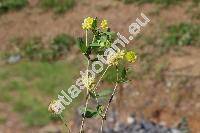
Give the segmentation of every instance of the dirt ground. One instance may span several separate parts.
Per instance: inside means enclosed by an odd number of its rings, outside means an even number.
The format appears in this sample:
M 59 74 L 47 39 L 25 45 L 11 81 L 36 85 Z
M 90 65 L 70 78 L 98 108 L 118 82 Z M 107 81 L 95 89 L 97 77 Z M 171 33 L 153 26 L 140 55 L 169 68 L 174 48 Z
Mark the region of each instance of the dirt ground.
M 119 2 L 115 1 L 102 0 L 98 1 L 94 0 L 82 0 L 71 10 L 62 15 L 57 16 L 52 11 L 44 11 L 37 7 L 36 8 L 37 0 L 32 0 L 30 6 L 20 11 L 14 12 L 10 12 L 1 16 L 0 19 L 0 50 L 4 51 L 8 50 L 12 47 L 9 42 L 14 37 L 22 37 L 27 38 L 33 36 L 38 36 L 42 37 L 43 41 L 47 42 L 56 35 L 60 33 L 68 33 L 75 37 L 84 35 L 80 26 L 83 19 L 87 16 L 89 16 L 108 19 L 111 27 L 114 31 L 117 31 L 126 36 L 128 35 L 128 26 L 143 12 L 149 16 L 152 22 L 142 31 L 141 35 L 146 34 L 150 34 L 155 30 L 159 30 L 156 24 L 158 22 L 162 22 L 168 25 L 176 23 L 192 21 L 189 15 L 185 13 L 188 8 L 180 6 L 171 7 L 161 10 L 159 14 L 155 15 L 150 14 L 157 9 L 155 5 L 147 4 L 141 6 L 131 5 L 125 5 Z M 153 79 L 135 80 L 130 83 L 125 85 L 123 92 L 123 100 L 120 111 L 126 119 L 127 115 L 133 112 L 157 122 L 162 122 L 169 126 L 174 126 L 183 117 L 187 117 L 189 121 L 189 125 L 193 133 L 200 133 L 200 88 L 200 64 L 199 60 L 200 54 L 200 48 L 185 46 L 180 49 L 188 54 L 180 55 L 172 51 L 167 56 L 163 56 L 159 61 L 168 60 L 169 66 L 167 72 L 162 74 L 165 78 L 164 82 L 159 82 Z M 9 133 L 15 130 L 15 133 L 29 132 L 16 114 L 9 110 L 9 105 L 0 105 L 0 114 L 8 116 L 9 123 L 0 127 L 4 132 Z M 185 84 L 181 87 L 173 81 L 180 79 Z M 187 77 L 188 81 L 184 81 L 183 76 Z M 2 107 L 7 108 L 6 113 Z M 139 45 L 138 41 L 135 45 Z

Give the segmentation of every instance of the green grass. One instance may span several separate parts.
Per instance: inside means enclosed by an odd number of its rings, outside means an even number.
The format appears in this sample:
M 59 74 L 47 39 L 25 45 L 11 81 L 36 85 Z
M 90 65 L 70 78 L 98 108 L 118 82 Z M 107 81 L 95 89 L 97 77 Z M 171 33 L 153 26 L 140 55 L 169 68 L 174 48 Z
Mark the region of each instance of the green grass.
M 135 3 L 139 4 L 150 3 L 160 4 L 166 6 L 167 6 L 179 3 L 180 2 L 184 0 L 124 0 L 122 1 L 126 4 Z
M 54 57 L 52 58 L 57 58 L 61 56 L 63 56 L 63 55 L 68 53 L 68 50 L 69 52 L 71 48 L 75 43 L 75 39 L 72 37 L 66 34 L 58 34 L 58 35 L 53 38 L 55 39 L 53 39 L 51 44 L 50 45 L 52 52 L 53 50 L 53 55 Z
M 77 64 L 71 63 L 67 63 L 64 61 L 60 61 L 51 63 L 43 62 L 31 62 L 23 61 L 19 63 L 12 65 L 7 65 L 1 66 L 0 71 L 0 90 L 1 92 L 0 101 L 7 102 L 13 107 L 13 111 L 18 112 L 21 116 L 25 123 L 30 126 L 38 126 L 47 124 L 51 120 L 56 118 L 52 117 L 48 111 L 48 105 L 51 100 L 56 97 L 61 89 L 67 89 L 74 82 L 73 78 L 77 72 L 78 69 Z M 71 107 L 77 104 L 75 100 Z
M 42 55 L 41 56 L 42 44 L 43 46 L 41 39 L 42 38 L 34 37 L 32 38 L 30 38 L 23 43 L 23 47 L 21 51 L 23 55 L 27 57 L 31 60 L 38 60 L 40 59 Z
M 19 96 L 20 97 L 16 98 L 15 102 L 13 102 L 14 106 L 14 111 L 18 112 L 19 113 L 23 113 L 23 114 L 22 118 L 27 125 L 32 126 L 38 126 L 47 124 L 50 120 L 50 115 L 48 111 L 47 112 L 47 108 L 44 103 L 43 103 L 36 98 L 38 97 L 31 96 L 31 93 L 25 90 L 21 91 Z
M 10 55 L 19 54 L 24 58 L 28 59 L 32 61 L 44 61 L 51 62 L 57 60 L 58 60 L 64 56 L 67 56 L 68 53 L 72 48 L 75 43 L 75 39 L 69 35 L 64 33 L 63 34 L 59 34 L 54 37 L 54 38 L 49 40 L 48 45 L 48 47 L 44 47 L 45 45 L 43 42 L 41 37 L 31 37 L 27 39 L 19 38 L 20 37 L 15 37 L 10 40 L 10 42 L 13 46 L 14 49 L 12 49 L 6 53 L 5 52 L 3 57 L 8 58 Z M 17 47 L 18 50 L 16 50 Z
M 4 124 L 6 121 L 7 120 L 5 116 L 0 116 L 0 124 Z
M 13 10 L 17 10 L 21 9 L 27 5 L 28 3 L 28 1 L 26 0 L 0 0 L 0 14 L 3 13 Z
M 180 23 L 182 24 L 174 25 L 170 26 L 168 29 L 168 34 L 164 40 L 163 43 L 165 43 L 165 45 L 170 46 L 177 46 L 175 45 L 182 46 L 187 45 L 200 46 L 199 44 L 200 42 L 200 25 L 196 24 L 184 23 Z
M 200 4 L 200 1 L 198 0 L 193 0 L 193 3 L 197 5 Z
M 56 13 L 63 13 L 68 10 L 74 7 L 75 3 L 75 0 L 41 0 L 40 2 L 41 6 L 45 9 L 54 9 L 52 10 Z

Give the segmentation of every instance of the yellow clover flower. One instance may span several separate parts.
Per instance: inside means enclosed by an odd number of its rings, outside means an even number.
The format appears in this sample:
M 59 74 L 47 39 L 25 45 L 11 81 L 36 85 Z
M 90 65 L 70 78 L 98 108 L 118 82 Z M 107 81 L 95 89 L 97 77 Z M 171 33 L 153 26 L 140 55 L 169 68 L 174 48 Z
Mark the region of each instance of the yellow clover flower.
M 93 21 L 94 23 L 94 18 L 90 17 L 86 17 L 88 18 L 85 18 L 83 23 L 82 24 L 82 28 L 85 30 L 90 30 L 92 27 Z
M 64 105 L 62 105 L 60 100 L 53 100 L 49 105 L 48 111 L 55 114 L 61 114 L 62 112 L 62 106 Z
M 125 54 L 124 50 L 120 51 L 115 52 L 117 53 L 112 53 L 108 55 L 107 60 L 107 64 L 111 66 L 112 65 L 118 65 L 120 59 L 124 59 L 123 58 Z
M 108 24 L 107 20 L 103 19 L 105 20 L 102 20 L 101 24 L 101 28 L 104 30 L 108 29 Z
M 130 52 L 126 52 L 125 57 L 127 61 L 131 62 L 135 62 L 137 58 L 137 56 L 134 51 L 128 51 Z

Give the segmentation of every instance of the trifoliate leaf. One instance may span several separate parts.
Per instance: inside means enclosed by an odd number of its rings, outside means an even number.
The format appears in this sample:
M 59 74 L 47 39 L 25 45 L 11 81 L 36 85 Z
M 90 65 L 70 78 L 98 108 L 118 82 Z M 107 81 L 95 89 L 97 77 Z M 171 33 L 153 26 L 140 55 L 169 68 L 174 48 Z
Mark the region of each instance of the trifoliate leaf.
M 86 118 L 93 118 L 97 116 L 98 114 L 99 113 L 95 110 L 88 108 L 87 107 L 86 112 L 85 112 L 85 108 L 81 108 L 82 116 L 83 117 L 84 117 L 84 113 Z

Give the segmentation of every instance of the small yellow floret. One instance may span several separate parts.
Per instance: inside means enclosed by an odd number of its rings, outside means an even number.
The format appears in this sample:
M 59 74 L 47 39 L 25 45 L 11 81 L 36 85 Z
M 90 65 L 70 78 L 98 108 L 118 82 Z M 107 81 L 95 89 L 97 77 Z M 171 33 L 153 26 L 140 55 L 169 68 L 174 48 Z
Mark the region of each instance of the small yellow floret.
M 83 24 L 82 22 L 82 27 L 84 30 L 88 30 L 92 29 L 93 21 L 94 23 L 94 18 L 90 17 L 86 17 L 88 18 L 85 18 Z
M 103 19 L 105 20 L 102 20 L 101 24 L 101 28 L 104 30 L 108 29 L 108 24 L 107 20 Z
M 126 52 L 125 57 L 127 61 L 131 62 L 135 62 L 137 58 L 136 54 L 134 53 L 136 52 L 130 51 L 128 52 Z

